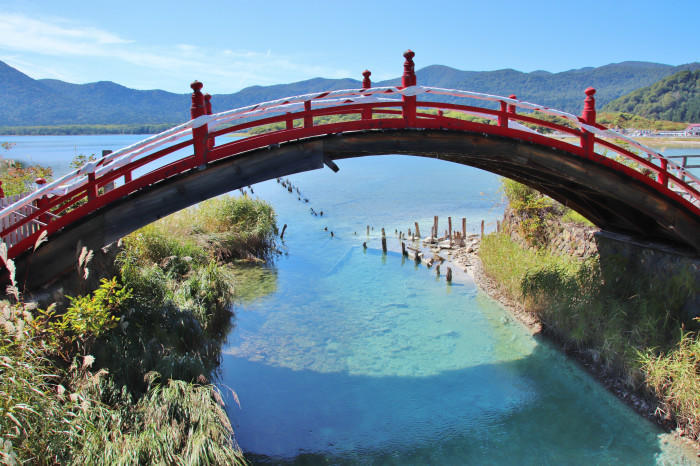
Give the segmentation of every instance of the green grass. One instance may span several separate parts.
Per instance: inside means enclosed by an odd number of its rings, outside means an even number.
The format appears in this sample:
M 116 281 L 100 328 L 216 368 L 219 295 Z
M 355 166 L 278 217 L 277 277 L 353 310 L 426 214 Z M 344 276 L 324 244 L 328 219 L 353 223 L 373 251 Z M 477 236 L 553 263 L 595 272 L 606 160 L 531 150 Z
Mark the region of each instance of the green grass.
M 679 424 L 685 428 L 687 434 L 694 438 L 700 438 L 700 377 L 698 373 L 700 365 L 700 333 L 682 333 L 677 346 L 668 352 L 660 354 L 656 351 L 650 350 L 640 353 L 640 360 L 648 384 L 659 396 L 667 413 L 675 417 Z
M 596 226 L 592 222 L 574 210 L 568 209 L 563 215 L 561 220 L 566 223 L 574 223 L 586 226 Z
M 276 218 L 269 204 L 245 198 L 220 197 L 156 222 L 124 238 L 114 269 L 117 277 L 105 281 L 91 293 L 70 298 L 65 304 L 44 309 L 25 308 L 18 294 L 17 304 L 0 303 L 0 463 L 71 464 L 238 464 L 245 461 L 235 442 L 219 391 L 208 381 L 220 362 L 222 344 L 231 329 L 232 306 L 235 296 L 234 266 L 221 260 L 264 261 L 275 253 Z M 274 288 L 274 274 L 270 276 L 258 294 Z
M 665 277 L 651 276 L 622 256 L 601 258 L 596 255 L 584 261 L 568 256 L 555 256 L 544 249 L 524 248 L 502 232 L 483 237 L 479 254 L 487 274 L 501 284 L 505 292 L 514 299 L 523 302 L 526 309 L 538 317 L 546 331 L 555 335 L 567 347 L 588 353 L 602 364 L 608 372 L 621 376 L 632 389 L 644 388 L 653 392 L 667 405 L 670 412 L 696 437 L 700 432 L 700 406 L 698 399 L 700 380 L 700 346 L 696 334 L 686 335 L 679 343 L 678 334 L 680 328 L 693 322 L 686 322 L 682 306 L 699 292 L 690 269 Z

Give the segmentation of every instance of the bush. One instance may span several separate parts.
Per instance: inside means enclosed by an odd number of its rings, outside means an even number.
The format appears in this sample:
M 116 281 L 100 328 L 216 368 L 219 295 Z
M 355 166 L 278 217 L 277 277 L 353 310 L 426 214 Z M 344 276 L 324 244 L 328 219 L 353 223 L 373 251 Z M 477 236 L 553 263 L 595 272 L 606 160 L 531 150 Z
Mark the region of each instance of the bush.
M 696 439 L 700 439 L 700 334 L 696 332 L 681 332 L 680 339 L 675 349 L 659 354 L 651 349 L 639 353 L 640 359 L 647 383 L 659 397 L 662 402 L 662 406 L 667 415 L 673 416 L 689 435 Z

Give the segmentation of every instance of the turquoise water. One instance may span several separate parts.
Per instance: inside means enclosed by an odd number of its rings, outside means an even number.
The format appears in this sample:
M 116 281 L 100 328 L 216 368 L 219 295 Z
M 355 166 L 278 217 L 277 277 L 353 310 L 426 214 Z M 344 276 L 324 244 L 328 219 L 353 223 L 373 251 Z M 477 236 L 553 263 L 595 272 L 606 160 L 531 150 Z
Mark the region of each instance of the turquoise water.
M 315 464 L 652 464 L 685 462 L 677 446 L 667 441 L 657 427 L 635 414 L 550 345 L 537 339 L 486 296 L 467 278 L 449 286 L 435 271 L 402 258 L 399 253 L 380 254 L 379 228 L 386 228 L 390 250 L 400 249 L 394 230 L 411 228 L 415 218 L 427 232 L 434 213 L 440 216 L 443 230 L 446 216 L 467 217 L 470 231 L 475 232 L 482 218 L 491 226 L 502 214 L 502 205 L 498 204 L 497 177 L 482 171 L 434 160 L 411 157 L 389 156 L 339 161 L 340 173 L 334 174 L 327 169 L 289 177 L 302 194 L 290 193 L 273 181 L 254 186 L 255 195 L 271 201 L 279 216 L 279 224 L 288 223 L 283 254 L 268 273 L 277 286 L 272 294 L 236 304 L 237 325 L 225 346 L 220 378 L 238 441 L 256 462 Z M 310 215 L 310 206 L 325 213 L 323 217 Z M 415 181 L 439 178 L 433 186 Z M 375 228 L 367 238 L 366 224 Z
M 432 270 L 405 260 L 395 251 L 383 256 L 379 250 L 379 229 L 385 227 L 391 252 L 400 249 L 394 230 L 406 230 L 419 220 L 424 235 L 437 214 L 443 231 L 447 216 L 467 218 L 469 232 L 476 233 L 483 218 L 489 230 L 502 215 L 497 176 L 479 170 L 419 157 L 383 156 L 340 161 L 337 175 L 325 169 L 289 177 L 302 194 L 289 193 L 273 180 L 253 186 L 254 195 L 270 201 L 278 214 L 278 225 L 289 224 L 281 254 L 260 278 L 259 291 L 254 284 L 235 305 L 236 324 L 224 348 L 219 380 L 238 442 L 254 462 L 321 464 L 673 464 L 692 462 L 658 428 L 635 414 L 550 345 L 533 337 L 502 308 L 476 289 L 467 276 L 450 285 Z M 114 137 L 65 137 L 64 151 L 54 151 L 48 160 L 58 168 L 84 147 L 107 148 Z M 24 137 L 15 149 L 38 153 L 46 140 Z M 136 141 L 138 136 L 118 136 L 121 145 Z M 312 216 L 310 208 L 325 215 Z

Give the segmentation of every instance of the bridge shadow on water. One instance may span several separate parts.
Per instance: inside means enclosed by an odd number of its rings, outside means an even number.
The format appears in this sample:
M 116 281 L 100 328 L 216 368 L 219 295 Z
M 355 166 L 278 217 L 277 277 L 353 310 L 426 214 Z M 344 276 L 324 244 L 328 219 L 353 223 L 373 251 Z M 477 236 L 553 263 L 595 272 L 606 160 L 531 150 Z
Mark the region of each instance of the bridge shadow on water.
M 539 342 L 530 354 L 519 359 L 446 371 L 426 377 L 398 376 L 372 376 L 342 372 L 325 373 L 274 366 L 227 354 L 223 356 L 224 377 L 219 383 L 236 391 L 241 403 L 238 407 L 229 392 L 227 398 L 227 408 L 240 444 L 253 463 L 316 464 L 651 464 L 656 464 L 662 454 L 663 443 L 656 427 L 621 404 L 572 362 L 545 343 Z

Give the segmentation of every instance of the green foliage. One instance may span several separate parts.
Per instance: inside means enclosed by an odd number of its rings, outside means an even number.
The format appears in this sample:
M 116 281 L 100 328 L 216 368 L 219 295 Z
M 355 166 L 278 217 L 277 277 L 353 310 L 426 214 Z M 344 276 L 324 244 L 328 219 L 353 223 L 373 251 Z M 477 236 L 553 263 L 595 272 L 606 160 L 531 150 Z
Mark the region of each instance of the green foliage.
M 509 207 L 520 217 L 520 221 L 516 226 L 520 235 L 532 246 L 542 246 L 548 243 L 549 237 L 547 222 L 555 217 L 555 213 L 560 214 L 560 207 L 552 199 L 525 185 L 506 178 L 501 178 L 501 188 L 507 199 Z
M 680 340 L 673 350 L 662 353 L 650 349 L 640 352 L 639 356 L 646 379 L 648 385 L 659 395 L 666 413 L 673 416 L 692 438 L 700 438 L 700 333 L 694 332 L 681 332 Z
M 7 197 L 28 192 L 32 190 L 36 187 L 35 180 L 38 178 L 45 178 L 47 181 L 51 179 L 53 175 L 52 169 L 48 167 L 44 167 L 37 165 L 26 166 L 20 162 L 9 160 L 0 160 L 0 181 L 2 181 L 2 188 L 4 193 Z
M 677 330 L 687 324 L 683 305 L 699 291 L 690 270 L 664 277 L 652 276 L 639 269 L 631 260 L 620 256 L 602 258 L 595 256 L 583 262 L 568 256 L 555 256 L 543 250 L 530 250 L 522 247 L 505 234 L 495 233 L 483 238 L 479 254 L 487 274 L 499 282 L 511 298 L 524 302 L 526 308 L 537 316 L 547 330 L 554 333 L 568 347 L 587 352 L 612 372 L 622 375 L 630 387 L 639 388 L 646 378 L 648 387 L 667 403 L 669 411 L 688 425 L 696 436 L 700 431 L 700 406 L 697 402 L 699 380 L 697 360 L 699 360 L 697 336 L 683 338 L 679 344 Z
M 131 405 L 128 413 L 107 413 L 96 421 L 86 435 L 86 439 L 76 457 L 85 464 L 105 465 L 124 464 L 202 465 L 206 464 L 229 465 L 246 464 L 242 454 L 232 439 L 233 431 L 226 415 L 221 395 L 213 385 L 196 385 L 177 380 L 170 380 L 163 384 L 158 383 L 159 374 L 150 372 L 147 376 L 149 383 L 148 392 L 136 403 Z
M 562 222 L 569 223 L 574 223 L 587 226 L 594 226 L 594 224 L 583 216 L 577 212 L 570 209 L 567 209 L 565 213 L 561 217 Z
M 188 237 L 180 237 L 170 234 L 158 224 L 151 224 L 125 237 L 123 241 L 125 251 L 122 256 L 130 256 L 130 263 L 143 264 L 158 264 L 168 273 L 173 273 L 179 276 L 186 274 L 195 265 L 200 265 L 207 262 L 207 251 Z
M 118 258 L 119 278 L 103 279 L 96 291 L 84 296 L 69 297 L 65 308 L 34 309 L 21 304 L 0 304 L 0 462 L 27 462 L 38 464 L 244 464 L 242 453 L 232 439 L 232 432 L 219 391 L 207 381 L 219 364 L 222 344 L 231 327 L 234 276 L 229 266 L 218 263 L 216 257 L 258 253 L 262 243 L 273 246 L 276 229 L 274 213 L 268 204 L 248 199 L 222 198 L 168 218 L 126 237 Z M 234 241 L 226 235 L 235 235 L 238 249 L 221 249 Z M 262 250 L 262 258 L 272 253 Z M 91 373 L 93 363 L 98 370 Z
M 605 111 L 625 112 L 659 120 L 667 120 L 679 122 L 700 122 L 700 71 L 692 71 L 684 70 L 663 79 L 650 86 L 637 90 L 616 99 L 605 106 Z
M 84 154 L 78 154 L 71 160 L 70 167 L 75 170 L 83 167 L 86 163 L 91 162 L 97 160 L 95 154 L 90 154 L 89 156 Z
M 90 426 L 91 407 L 101 403 L 89 391 L 90 387 L 100 383 L 100 379 L 106 374 L 102 371 L 93 374 L 88 371 L 95 358 L 86 355 L 80 363 L 75 359 L 69 368 L 56 365 L 51 346 L 47 346 L 29 307 L 22 304 L 10 305 L 6 302 L 1 302 L 0 307 L 0 436 L 0 463 L 7 464 L 29 463 L 34 464 L 67 464 L 72 457 L 71 451 L 84 440 L 85 429 Z
M 268 203 L 245 196 L 238 198 L 223 196 L 202 202 L 192 213 L 195 219 L 193 223 L 200 226 L 194 230 L 201 233 L 201 239 L 206 241 L 219 259 L 247 259 L 256 258 L 267 260 L 274 252 L 277 233 L 276 218 L 274 211 Z
M 687 123 L 682 123 L 670 121 L 652 119 L 630 113 L 620 112 L 600 112 L 597 116 L 597 122 L 609 128 L 634 129 L 664 131 L 678 131 L 683 130 L 687 127 Z
M 612 368 L 630 373 L 638 368 L 636 352 L 650 346 L 665 348 L 672 344 L 675 333 L 683 321 L 682 306 L 697 290 L 690 273 L 681 273 L 668 277 L 652 277 L 638 270 L 623 257 L 606 258 L 602 264 L 597 256 L 584 262 L 565 256 L 555 256 L 543 250 L 535 251 L 525 250 L 504 234 L 493 234 L 483 240 L 480 252 L 487 273 L 503 284 L 512 296 L 526 301 L 527 307 L 534 311 L 545 325 L 553 329 L 571 344 L 579 348 L 595 348 Z
M 50 321 L 50 328 L 53 333 L 65 335 L 70 344 L 77 344 L 79 348 L 85 348 L 87 342 L 99 337 L 117 326 L 119 320 L 118 313 L 132 295 L 131 290 L 122 287 L 117 281 L 116 276 L 109 280 L 103 278 L 99 287 L 91 294 L 75 297 L 67 296 L 71 304 L 57 321 Z

